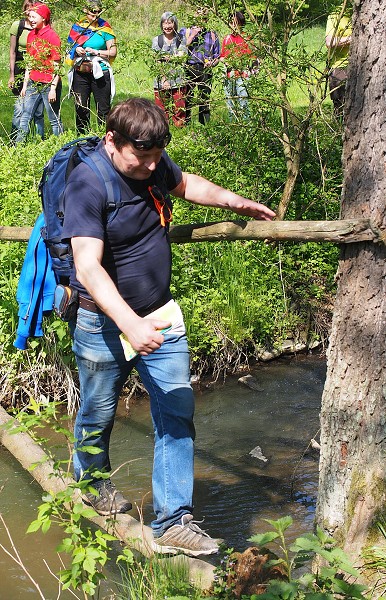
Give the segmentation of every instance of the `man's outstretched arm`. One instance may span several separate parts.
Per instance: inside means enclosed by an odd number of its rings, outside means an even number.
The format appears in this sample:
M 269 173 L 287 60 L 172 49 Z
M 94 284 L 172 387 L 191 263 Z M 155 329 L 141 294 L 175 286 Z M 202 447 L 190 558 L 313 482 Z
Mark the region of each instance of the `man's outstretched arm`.
M 275 216 L 275 212 L 262 204 L 243 197 L 217 185 L 204 178 L 197 175 L 184 172 L 181 183 L 173 190 L 171 190 L 171 194 L 196 204 L 218 208 L 232 211 L 239 215 L 252 217 L 259 220 L 272 220 Z

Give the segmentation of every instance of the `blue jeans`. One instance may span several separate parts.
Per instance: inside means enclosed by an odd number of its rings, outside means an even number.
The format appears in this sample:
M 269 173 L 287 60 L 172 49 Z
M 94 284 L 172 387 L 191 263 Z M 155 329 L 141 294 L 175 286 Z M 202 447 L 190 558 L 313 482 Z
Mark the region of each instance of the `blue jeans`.
M 160 536 L 184 514 L 192 512 L 193 480 L 193 460 L 195 431 L 193 423 L 194 399 L 190 381 L 189 352 L 185 335 L 165 334 L 165 341 L 158 350 L 147 356 L 137 356 L 128 363 L 125 359 L 119 336 L 120 332 L 114 322 L 104 315 L 79 308 L 76 325 L 72 323 L 73 335 L 73 350 L 76 357 L 79 373 L 81 402 L 75 423 L 74 433 L 76 440 L 75 449 L 84 446 L 94 446 L 102 450 L 98 455 L 76 450 L 74 457 L 75 477 L 96 480 L 98 474 L 93 478 L 92 471 L 96 469 L 106 472 L 111 470 L 109 455 L 109 443 L 120 392 L 132 369 L 136 368 L 150 396 L 150 407 L 155 435 L 155 444 L 152 483 L 154 512 L 157 518 L 151 523 L 155 536 Z
M 31 120 L 35 115 L 41 101 L 43 102 L 52 129 L 52 133 L 57 136 L 63 132 L 62 124 L 59 117 L 60 109 L 61 81 L 58 82 L 56 93 L 56 99 L 54 103 L 49 103 L 48 96 L 50 89 L 50 85 L 36 84 L 29 79 L 23 105 L 23 111 L 20 118 L 19 130 L 16 137 L 16 143 L 24 141 L 28 133 Z
M 231 121 L 236 120 L 240 116 L 244 119 L 249 119 L 250 115 L 248 104 L 248 94 L 245 83 L 245 79 L 241 77 L 236 78 L 232 77 L 225 80 L 225 90 L 226 100 Z
M 24 108 L 24 97 L 18 96 L 15 101 L 14 110 L 12 120 L 11 131 L 10 135 L 11 141 L 15 141 L 16 136 L 18 131 L 20 127 L 20 121 Z M 33 119 L 36 126 L 37 134 L 44 140 L 44 105 L 41 99 L 38 105 L 37 105 Z

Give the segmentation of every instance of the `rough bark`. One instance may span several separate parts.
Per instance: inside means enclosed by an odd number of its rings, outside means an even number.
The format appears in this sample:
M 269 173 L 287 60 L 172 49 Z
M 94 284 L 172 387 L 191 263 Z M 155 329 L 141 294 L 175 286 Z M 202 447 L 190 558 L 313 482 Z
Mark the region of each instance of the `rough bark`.
M 228 221 L 179 225 L 170 227 L 170 236 L 171 242 L 180 244 L 185 243 L 210 241 L 259 240 L 282 241 L 308 241 L 340 243 L 351 243 L 368 240 L 386 243 L 386 234 L 382 234 L 369 219 L 348 219 L 335 221 L 289 221 L 283 222 L 275 221 L 271 222 L 259 221 Z M 24 228 L 0 226 L 0 240 L 9 241 L 28 241 L 32 228 L 22 227 Z
M 338 287 L 328 354 L 328 367 L 321 412 L 321 458 L 317 520 L 320 526 L 335 536 L 354 559 L 358 559 L 373 535 L 372 527 L 381 513 L 385 514 L 386 490 L 385 474 L 386 426 L 386 385 L 385 376 L 386 354 L 386 253 L 384 244 L 361 242 L 342 247 L 338 273 Z M 386 4 L 376 0 L 356 0 L 354 8 L 354 28 L 352 40 L 349 76 L 346 93 L 345 128 L 343 157 L 344 181 L 342 196 L 342 219 L 363 218 L 370 219 L 381 231 L 385 232 L 386 220 L 385 200 L 386 196 L 386 112 L 385 108 L 386 86 L 386 46 L 384 42 L 384 25 L 386 21 Z

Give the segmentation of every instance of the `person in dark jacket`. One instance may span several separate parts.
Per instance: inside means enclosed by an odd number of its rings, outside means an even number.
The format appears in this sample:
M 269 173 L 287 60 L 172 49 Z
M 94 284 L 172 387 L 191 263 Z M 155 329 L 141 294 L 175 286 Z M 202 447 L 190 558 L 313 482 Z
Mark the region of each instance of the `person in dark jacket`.
M 205 8 L 197 11 L 197 23 L 188 28 L 182 28 L 179 33 L 185 37 L 188 50 L 188 57 L 186 71 L 186 122 L 189 123 L 191 119 L 191 112 L 193 104 L 194 91 L 197 87 L 198 119 L 201 124 L 206 124 L 210 119 L 210 98 L 212 86 L 213 68 L 218 64 L 220 57 L 220 44 L 217 32 L 207 29 L 207 22 L 208 12 Z

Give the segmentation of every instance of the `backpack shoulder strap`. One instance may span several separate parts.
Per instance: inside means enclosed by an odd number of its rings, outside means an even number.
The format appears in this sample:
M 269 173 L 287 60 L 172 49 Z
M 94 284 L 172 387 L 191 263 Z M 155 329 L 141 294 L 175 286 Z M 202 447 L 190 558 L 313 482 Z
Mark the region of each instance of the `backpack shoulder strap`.
M 114 167 L 97 152 L 93 152 L 89 154 L 85 160 L 82 157 L 82 161 L 86 162 L 104 183 L 106 190 L 107 197 L 106 202 L 106 210 L 113 210 L 120 205 L 121 199 L 121 194 L 118 177 Z
M 160 34 L 158 37 L 158 45 L 160 49 L 161 51 L 163 47 L 163 34 Z
M 178 49 L 181 44 L 182 40 L 182 38 L 181 34 L 177 33 L 176 36 L 176 48 Z
M 19 52 L 19 40 L 25 27 L 26 20 L 25 19 L 21 19 L 19 22 L 16 37 L 16 44 L 15 51 L 17 55 Z
M 16 37 L 16 43 L 18 47 L 18 45 L 19 39 L 25 27 L 26 20 L 25 19 L 21 19 L 19 22 Z
M 81 146 L 78 150 L 79 160 L 88 165 L 104 184 L 106 189 L 106 210 L 113 210 L 119 206 L 121 201 L 121 193 L 118 176 L 112 164 L 102 156 L 99 152 L 95 151 L 96 147 L 90 148 L 86 151 Z

